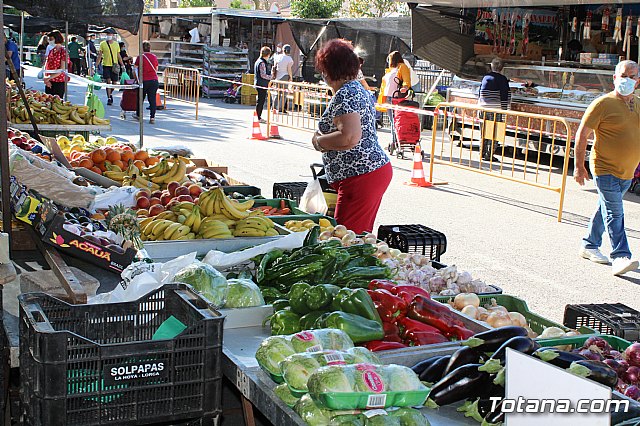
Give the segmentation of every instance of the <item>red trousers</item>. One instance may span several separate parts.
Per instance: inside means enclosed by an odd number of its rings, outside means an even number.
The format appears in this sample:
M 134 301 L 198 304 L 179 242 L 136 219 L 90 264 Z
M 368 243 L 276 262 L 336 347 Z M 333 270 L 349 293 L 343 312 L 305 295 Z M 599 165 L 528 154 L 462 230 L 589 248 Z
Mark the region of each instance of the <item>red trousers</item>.
M 338 192 L 337 203 L 335 211 L 335 218 L 338 224 L 342 224 L 348 229 L 360 234 L 373 231 L 374 222 L 383 196 L 391 181 L 393 174 L 391 162 L 372 172 L 352 177 L 332 183 L 331 186 Z

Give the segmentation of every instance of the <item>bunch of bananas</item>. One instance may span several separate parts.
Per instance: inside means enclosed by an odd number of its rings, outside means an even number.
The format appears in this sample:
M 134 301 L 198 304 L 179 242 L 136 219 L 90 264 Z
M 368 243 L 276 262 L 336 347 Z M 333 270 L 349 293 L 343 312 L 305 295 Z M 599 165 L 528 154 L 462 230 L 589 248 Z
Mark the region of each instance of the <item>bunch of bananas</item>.
M 249 200 L 242 203 L 229 199 L 221 188 L 216 188 L 202 193 L 197 204 L 187 201 L 175 204 L 170 210 L 161 213 L 154 217 L 140 219 L 141 239 L 145 241 L 155 241 L 185 239 L 221 239 L 239 237 L 256 237 L 275 236 L 279 234 L 273 222 L 259 211 L 247 212 L 247 206 L 253 206 L 253 200 Z
M 107 119 L 101 119 L 96 116 L 94 110 L 89 110 L 89 106 L 84 106 L 74 105 L 69 102 L 65 102 L 58 98 L 54 98 L 49 102 L 42 102 L 35 99 L 31 96 L 27 96 L 27 100 L 33 116 L 38 124 L 90 125 L 107 125 L 111 122 Z M 29 117 L 25 106 L 21 99 L 11 104 L 11 121 L 17 123 L 29 123 Z
M 189 179 L 186 176 L 187 163 L 189 163 L 188 159 L 176 155 L 170 159 L 163 158 L 160 162 L 153 166 L 141 169 L 141 173 L 147 177 L 149 181 L 162 187 L 173 181 L 183 183 Z
M 117 166 L 112 165 L 109 161 L 105 161 L 104 164 L 107 169 L 102 175 L 115 181 L 120 182 L 122 186 L 133 186 L 139 188 L 145 188 L 154 191 L 160 189 L 161 186 L 143 177 L 142 171 L 130 161 L 130 163 L 125 171 L 121 171 Z
M 321 232 L 328 231 L 333 232 L 334 228 L 329 220 L 325 218 L 320 218 L 317 224 L 313 220 L 307 219 L 302 221 L 298 220 L 290 220 L 284 223 L 284 226 L 288 229 L 294 232 L 299 232 L 306 231 L 312 228 L 317 225 L 320 225 Z
M 156 241 L 179 240 L 186 240 L 195 239 L 195 234 L 190 227 L 177 221 L 177 216 L 171 211 L 166 211 L 154 217 L 145 218 L 138 223 L 141 231 L 141 237 L 142 241 Z

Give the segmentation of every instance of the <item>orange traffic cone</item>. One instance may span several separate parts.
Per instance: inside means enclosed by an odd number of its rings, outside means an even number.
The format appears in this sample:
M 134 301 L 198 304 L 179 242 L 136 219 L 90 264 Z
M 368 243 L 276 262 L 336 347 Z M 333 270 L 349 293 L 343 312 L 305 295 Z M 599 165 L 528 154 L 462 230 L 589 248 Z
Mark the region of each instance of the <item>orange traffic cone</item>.
M 281 135 L 279 133 L 278 124 L 274 121 L 272 121 L 270 126 L 269 137 L 273 139 L 282 139 Z M 272 120 L 275 118 L 276 114 L 276 110 L 274 108 L 272 115 Z
M 434 185 L 430 182 L 426 181 L 423 167 L 421 150 L 419 144 L 416 144 L 414 156 L 414 162 L 411 179 L 409 182 L 405 182 L 406 185 L 412 186 L 425 187 L 430 187 Z
M 257 114 L 258 113 L 254 111 L 253 121 L 252 134 L 250 138 L 250 139 L 259 140 L 266 140 L 267 138 L 262 135 L 260 125 Z

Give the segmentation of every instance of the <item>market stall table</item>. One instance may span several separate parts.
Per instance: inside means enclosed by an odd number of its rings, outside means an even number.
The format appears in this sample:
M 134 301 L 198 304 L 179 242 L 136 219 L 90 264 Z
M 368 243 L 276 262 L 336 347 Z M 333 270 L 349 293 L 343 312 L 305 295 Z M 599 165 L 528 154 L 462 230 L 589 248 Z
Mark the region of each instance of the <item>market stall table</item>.
M 111 131 L 111 125 L 76 125 L 54 124 L 37 124 L 39 133 L 45 136 L 50 136 L 55 137 L 63 134 L 67 136 L 71 134 L 80 134 L 87 138 L 88 138 L 90 133 L 99 133 L 102 131 Z M 29 123 L 15 123 L 9 122 L 8 126 L 22 131 L 33 132 L 33 125 Z
M 280 426 L 302 426 L 307 424 L 272 391 L 276 385 L 259 366 L 255 357 L 255 353 L 262 340 L 270 336 L 269 327 L 254 326 L 241 328 L 225 329 L 223 340 L 223 356 L 222 365 L 223 375 L 235 385 L 242 395 L 246 426 L 254 426 L 252 406 L 256 407 L 272 424 Z M 465 418 L 463 414 L 456 411 L 457 405 L 442 407 L 436 410 L 424 408 L 422 410 L 432 426 L 440 426 L 451 425 L 453 420 L 458 425 L 478 425 L 473 419 Z M 411 353 L 416 354 L 413 358 L 404 351 L 388 351 L 380 357 L 385 364 L 394 363 L 406 365 L 422 359 L 427 355 L 435 356 L 453 353 L 454 345 L 430 350 L 426 346 Z

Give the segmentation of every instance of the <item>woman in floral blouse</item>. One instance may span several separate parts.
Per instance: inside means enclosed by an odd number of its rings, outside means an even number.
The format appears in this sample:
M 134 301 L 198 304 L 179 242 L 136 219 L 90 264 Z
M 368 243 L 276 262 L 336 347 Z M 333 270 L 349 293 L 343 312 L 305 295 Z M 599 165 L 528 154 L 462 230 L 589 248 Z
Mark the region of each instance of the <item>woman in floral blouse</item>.
M 65 70 L 59 72 L 51 73 L 45 72 L 44 77 L 45 89 L 45 93 L 59 96 L 60 98 L 64 98 L 65 88 L 65 82 L 68 78 L 66 73 L 69 68 L 68 55 L 63 45 L 64 39 L 62 35 L 59 31 L 55 30 L 48 34 L 49 42 L 54 44 L 47 57 L 46 61 L 45 70 Z
M 338 193 L 335 215 L 336 221 L 357 233 L 371 232 L 383 196 L 392 178 L 392 167 L 388 157 L 379 144 L 375 124 L 375 109 L 368 91 L 356 80 L 360 66 L 359 60 L 350 42 L 338 38 L 328 42 L 316 55 L 316 67 L 334 94 L 319 122 L 319 128 L 312 140 L 314 148 L 323 153 L 323 161 L 328 181 Z

